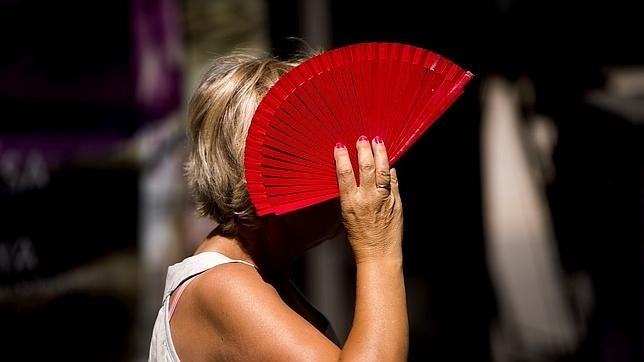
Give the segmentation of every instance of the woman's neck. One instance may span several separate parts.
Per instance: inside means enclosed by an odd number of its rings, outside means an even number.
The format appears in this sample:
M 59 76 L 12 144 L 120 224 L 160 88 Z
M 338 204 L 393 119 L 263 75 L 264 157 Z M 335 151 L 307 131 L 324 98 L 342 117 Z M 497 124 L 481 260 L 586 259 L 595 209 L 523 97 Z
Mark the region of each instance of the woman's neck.
M 238 260 L 242 260 L 250 263 L 255 264 L 251 255 L 241 248 L 239 244 L 235 239 L 226 237 L 215 233 L 211 233 L 199 246 L 195 252 L 197 254 L 204 252 L 212 251 L 220 253 L 230 258 Z
M 196 250 L 195 254 L 207 251 L 215 251 L 234 259 L 243 260 L 256 265 L 263 276 L 272 279 L 277 279 L 288 280 L 294 261 L 286 245 L 265 238 L 263 233 L 256 230 L 249 231 L 247 230 L 240 232 L 239 237 L 232 237 L 220 235 L 215 228 L 209 235 L 200 245 Z

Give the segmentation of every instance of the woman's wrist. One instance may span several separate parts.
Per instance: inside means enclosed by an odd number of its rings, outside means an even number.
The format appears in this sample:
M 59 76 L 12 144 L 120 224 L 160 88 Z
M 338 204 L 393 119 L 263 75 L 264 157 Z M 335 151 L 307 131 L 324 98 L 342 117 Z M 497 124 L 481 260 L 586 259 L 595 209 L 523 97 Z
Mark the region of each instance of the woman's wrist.
M 403 261 L 402 253 L 392 253 L 387 255 L 371 256 L 366 256 L 359 258 L 355 258 L 356 266 L 362 267 L 368 269 L 368 268 L 381 269 L 385 268 L 390 269 L 394 269 L 398 268 L 402 269 Z
M 389 261 L 402 263 L 402 250 L 399 244 L 394 244 L 378 247 L 362 248 L 353 250 L 353 253 L 356 264 L 369 263 L 380 263 Z

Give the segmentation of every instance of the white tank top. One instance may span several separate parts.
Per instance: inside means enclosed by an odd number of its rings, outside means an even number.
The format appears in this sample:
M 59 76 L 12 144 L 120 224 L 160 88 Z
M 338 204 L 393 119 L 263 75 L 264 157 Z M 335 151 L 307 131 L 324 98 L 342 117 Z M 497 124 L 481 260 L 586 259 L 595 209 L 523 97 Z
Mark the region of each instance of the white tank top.
M 161 306 L 154 324 L 149 353 L 149 361 L 154 362 L 161 361 L 176 362 L 180 361 L 173 344 L 169 321 L 171 316 L 170 296 L 175 290 L 187 280 L 207 270 L 219 265 L 229 263 L 242 263 L 254 267 L 254 265 L 245 261 L 239 260 L 231 259 L 217 252 L 204 252 L 188 257 L 181 262 L 173 265 L 168 268 L 165 287 Z

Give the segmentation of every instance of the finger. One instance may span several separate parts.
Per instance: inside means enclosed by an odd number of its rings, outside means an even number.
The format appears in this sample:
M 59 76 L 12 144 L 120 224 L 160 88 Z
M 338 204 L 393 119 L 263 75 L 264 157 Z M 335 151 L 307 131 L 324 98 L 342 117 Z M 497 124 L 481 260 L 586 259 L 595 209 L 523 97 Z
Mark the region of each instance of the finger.
M 374 157 L 372 151 L 371 144 L 365 136 L 361 136 L 357 141 L 356 146 L 358 153 L 359 174 L 360 180 L 360 187 L 367 187 L 371 188 L 375 187 L 375 172 Z
M 396 169 L 391 167 L 390 172 L 390 181 L 391 189 L 390 191 L 396 201 L 396 202 L 400 203 L 401 198 L 400 197 L 399 188 L 399 184 Z
M 340 143 L 337 143 L 334 149 L 334 155 L 340 196 L 351 194 L 357 187 L 355 178 L 348 152 L 344 144 Z
M 372 141 L 373 154 L 375 167 L 375 183 L 378 190 L 380 192 L 385 196 L 389 195 L 391 178 L 388 158 L 384 141 L 377 135 Z

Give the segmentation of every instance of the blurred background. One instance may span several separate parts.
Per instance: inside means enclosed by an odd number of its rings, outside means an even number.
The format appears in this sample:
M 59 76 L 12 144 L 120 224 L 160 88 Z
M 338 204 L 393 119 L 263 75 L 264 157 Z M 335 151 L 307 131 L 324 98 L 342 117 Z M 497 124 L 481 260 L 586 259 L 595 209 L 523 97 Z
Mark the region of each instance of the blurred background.
M 54 359 L 104 361 L 146 361 L 153 322 L 159 307 L 167 266 L 189 255 L 213 225 L 196 217 L 182 178 L 186 101 L 210 59 L 238 48 L 261 48 L 287 59 L 305 44 L 324 50 L 361 41 L 396 41 L 431 49 L 470 70 L 476 75 L 461 97 L 397 164 L 405 207 L 405 263 L 411 333 L 409 361 L 644 361 L 643 318 L 644 154 L 644 59 L 641 5 L 621 0 L 568 3 L 550 0 L 413 1 L 401 0 L 390 3 L 326 0 L 132 0 L 55 2 L 2 0 L 0 6 L 1 57 L 0 62 L 0 308 L 2 361 Z M 346 337 L 352 314 L 353 294 L 351 260 L 343 240 L 331 240 L 314 249 L 301 260 L 298 282 L 314 304 L 330 318 L 342 339 Z

